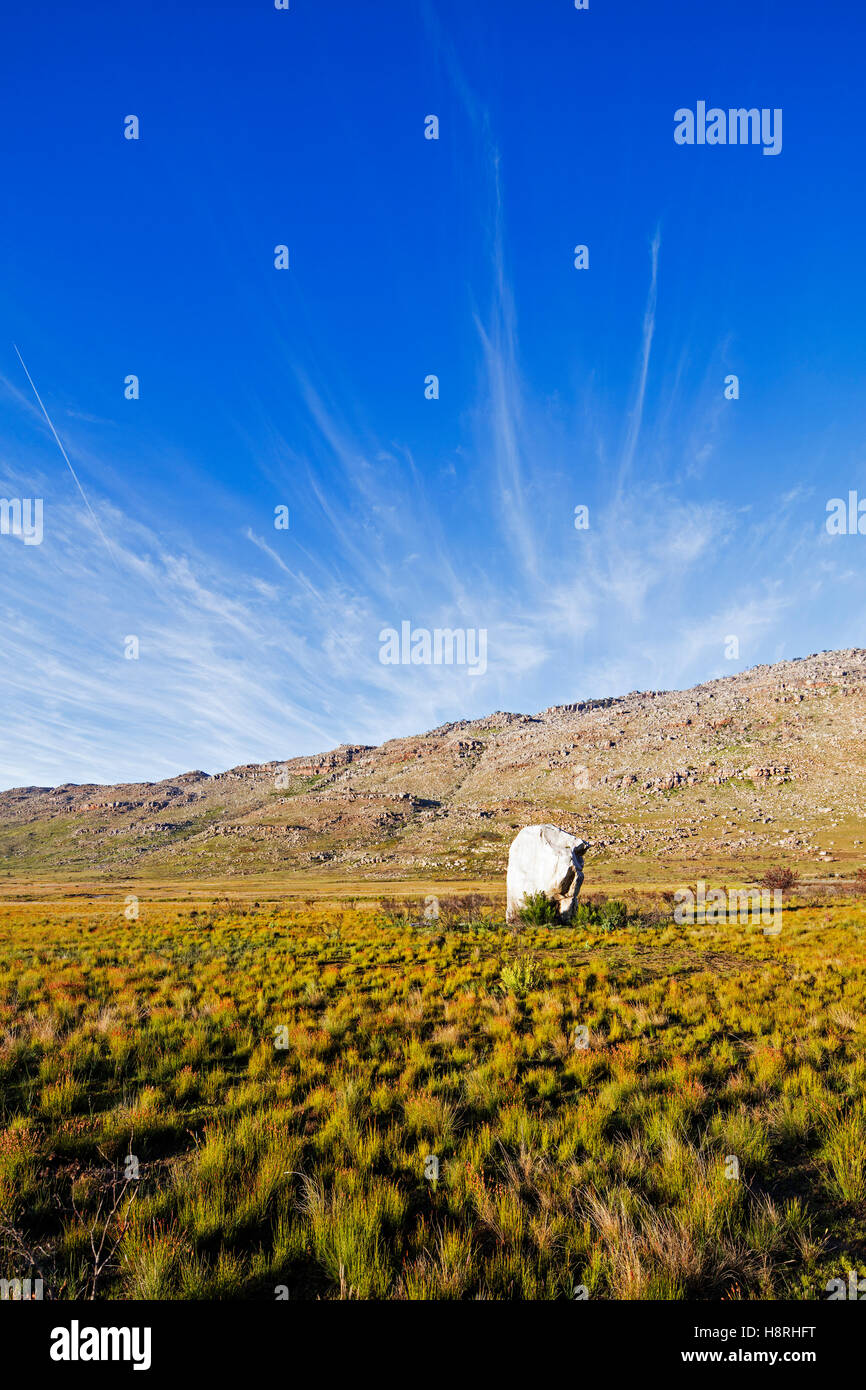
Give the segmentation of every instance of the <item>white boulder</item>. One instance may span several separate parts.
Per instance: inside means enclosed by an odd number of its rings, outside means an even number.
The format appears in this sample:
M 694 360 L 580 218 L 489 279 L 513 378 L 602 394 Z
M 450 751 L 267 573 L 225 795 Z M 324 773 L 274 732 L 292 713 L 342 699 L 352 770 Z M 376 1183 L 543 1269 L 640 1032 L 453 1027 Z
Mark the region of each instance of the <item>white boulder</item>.
M 588 842 L 552 825 L 525 826 L 517 835 L 510 846 L 507 875 L 507 922 L 519 921 L 520 911 L 527 896 L 542 892 L 556 905 L 561 922 L 568 922 L 573 914 L 583 879 L 583 853 L 590 847 Z

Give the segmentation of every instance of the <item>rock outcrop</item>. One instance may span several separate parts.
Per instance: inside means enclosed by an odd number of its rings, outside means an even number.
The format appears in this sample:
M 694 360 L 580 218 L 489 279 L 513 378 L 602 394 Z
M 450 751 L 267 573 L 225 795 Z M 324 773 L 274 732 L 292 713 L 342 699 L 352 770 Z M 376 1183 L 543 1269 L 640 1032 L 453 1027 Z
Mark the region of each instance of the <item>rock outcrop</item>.
M 526 897 L 542 893 L 556 905 L 560 921 L 567 922 L 571 919 L 583 879 L 583 854 L 589 846 L 587 842 L 552 825 L 534 825 L 523 828 L 512 842 L 509 853 L 507 876 L 507 921 L 518 921 Z

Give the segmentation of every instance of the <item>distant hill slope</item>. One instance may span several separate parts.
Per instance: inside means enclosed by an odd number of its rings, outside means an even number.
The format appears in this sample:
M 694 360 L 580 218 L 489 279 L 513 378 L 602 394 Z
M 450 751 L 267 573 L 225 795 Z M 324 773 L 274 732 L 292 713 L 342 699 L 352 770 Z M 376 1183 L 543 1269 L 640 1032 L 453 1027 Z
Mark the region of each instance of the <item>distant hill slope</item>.
M 747 873 L 766 861 L 789 861 L 809 875 L 849 872 L 866 861 L 864 738 L 866 719 L 866 651 L 855 649 L 762 666 L 682 692 L 653 691 L 553 707 L 533 716 L 500 712 L 372 747 L 347 745 L 312 757 L 235 768 L 214 776 L 192 771 L 159 783 L 19 788 L 0 794 L 0 868 L 16 874 L 219 875 L 275 869 L 326 870 L 347 877 L 483 877 L 502 872 L 513 833 L 524 824 L 551 820 L 593 841 L 590 860 L 612 872 L 667 873 L 678 863 L 694 877 L 714 865 Z

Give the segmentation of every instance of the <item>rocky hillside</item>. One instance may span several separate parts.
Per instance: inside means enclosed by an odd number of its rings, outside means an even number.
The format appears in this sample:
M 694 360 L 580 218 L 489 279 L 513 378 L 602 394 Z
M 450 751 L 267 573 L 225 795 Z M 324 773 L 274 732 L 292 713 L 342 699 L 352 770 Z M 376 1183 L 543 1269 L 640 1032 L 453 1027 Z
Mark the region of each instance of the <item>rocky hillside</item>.
M 866 861 L 864 742 L 866 727 L 866 651 L 850 649 L 764 666 L 680 692 L 649 691 L 549 708 L 537 714 L 496 713 L 372 747 L 348 745 L 311 757 L 240 767 L 212 776 L 194 770 L 160 783 L 19 788 L 0 794 L 0 865 L 6 873 L 221 875 L 274 869 L 331 871 L 345 878 L 480 878 L 501 873 L 515 829 L 539 821 L 554 821 L 592 841 L 589 863 L 651 879 L 679 865 L 691 879 L 714 867 L 751 872 L 766 862 L 789 862 L 807 876 L 847 875 Z

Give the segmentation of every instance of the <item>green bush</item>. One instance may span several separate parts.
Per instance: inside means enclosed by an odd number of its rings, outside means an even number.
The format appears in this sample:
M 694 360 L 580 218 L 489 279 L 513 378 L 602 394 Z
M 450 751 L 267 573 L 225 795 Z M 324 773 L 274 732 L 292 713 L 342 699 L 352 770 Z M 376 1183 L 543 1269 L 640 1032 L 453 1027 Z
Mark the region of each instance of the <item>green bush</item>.
M 629 915 L 628 907 L 623 901 L 615 899 L 599 900 L 590 898 L 578 903 L 573 919 L 574 926 L 591 927 L 606 931 L 618 930 L 628 925 Z
M 552 925 L 559 922 L 559 914 L 557 906 L 543 891 L 525 896 L 521 905 L 519 914 L 522 922 L 527 925 Z
M 615 899 L 609 899 L 601 907 L 599 924 L 602 930 L 618 930 L 624 928 L 628 923 L 629 914 L 627 905 L 623 901 Z

